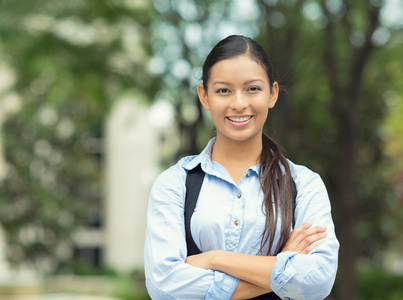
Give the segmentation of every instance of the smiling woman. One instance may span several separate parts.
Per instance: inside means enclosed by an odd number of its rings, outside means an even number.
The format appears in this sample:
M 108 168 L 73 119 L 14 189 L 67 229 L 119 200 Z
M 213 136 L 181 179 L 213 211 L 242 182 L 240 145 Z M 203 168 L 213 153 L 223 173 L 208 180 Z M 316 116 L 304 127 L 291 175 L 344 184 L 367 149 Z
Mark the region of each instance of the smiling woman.
M 282 154 L 280 147 L 262 131 L 270 109 L 276 104 L 279 87 L 273 76 L 272 68 L 264 50 L 254 40 L 241 36 L 230 36 L 217 44 L 207 57 L 203 67 L 202 83 L 198 85 L 198 95 L 202 105 L 210 114 L 217 129 L 217 135 L 198 156 L 185 157 L 158 177 L 151 190 L 147 219 L 147 228 L 145 246 L 145 268 L 147 289 L 153 299 L 286 299 L 323 299 L 329 294 L 334 282 L 337 266 L 339 244 L 335 236 L 330 204 L 324 184 L 318 175 L 303 166 L 295 165 Z M 190 221 L 190 228 L 185 227 L 185 206 L 189 203 L 187 195 L 198 191 L 188 181 L 195 172 L 202 174 L 200 193 Z M 186 247 L 193 240 L 195 247 Z
M 254 60 L 247 55 L 242 55 L 234 58 L 223 60 L 215 64 L 210 73 L 210 79 L 205 87 L 202 83 L 198 87 L 198 93 L 200 101 L 206 110 L 210 111 L 212 119 L 217 129 L 217 136 L 216 147 L 220 147 L 221 143 L 230 144 L 242 141 L 248 141 L 249 144 L 257 145 L 257 158 L 260 153 L 263 126 L 267 118 L 268 110 L 275 105 L 278 95 L 278 85 L 275 81 L 272 88 L 269 79 L 264 69 Z

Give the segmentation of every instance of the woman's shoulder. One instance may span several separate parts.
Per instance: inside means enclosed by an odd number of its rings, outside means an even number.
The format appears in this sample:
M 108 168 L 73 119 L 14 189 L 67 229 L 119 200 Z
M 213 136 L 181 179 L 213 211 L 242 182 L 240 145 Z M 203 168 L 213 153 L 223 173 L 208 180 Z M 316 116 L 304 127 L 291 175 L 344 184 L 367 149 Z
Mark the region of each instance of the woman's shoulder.
M 196 158 L 197 156 L 193 155 L 191 156 L 186 156 L 182 158 L 176 163 L 160 173 L 160 174 L 156 179 L 154 184 L 167 184 L 171 185 L 176 183 L 180 183 L 181 184 L 185 182 L 187 174 L 187 169 L 188 171 L 189 167 Z
M 320 188 L 324 186 L 323 180 L 322 180 L 320 175 L 307 167 L 303 165 L 296 164 L 289 160 L 288 160 L 292 176 L 296 184 L 298 190 L 299 189 L 303 189 L 307 188 L 311 189 L 315 187 Z
M 187 174 L 187 166 L 194 160 L 194 156 L 189 156 L 181 159 L 175 164 L 168 168 L 158 175 L 152 186 L 150 194 L 150 201 L 154 203 L 162 203 L 165 205 L 170 203 L 176 205 L 183 206 L 183 202 L 186 188 L 185 187 L 186 178 Z
M 213 143 L 214 145 L 215 137 L 209 141 L 209 142 L 205 148 L 201 153 L 197 155 L 193 155 L 185 156 L 178 160 L 178 162 L 164 171 L 158 176 L 157 181 L 166 180 L 172 180 L 176 178 L 181 182 L 184 183 L 187 175 L 187 171 L 193 169 L 199 164 L 204 162 L 211 161 L 210 154 Z
M 291 161 L 292 160 L 287 160 L 289 164 L 292 175 L 296 177 L 300 176 L 317 174 L 306 166 L 304 165 L 297 164 Z

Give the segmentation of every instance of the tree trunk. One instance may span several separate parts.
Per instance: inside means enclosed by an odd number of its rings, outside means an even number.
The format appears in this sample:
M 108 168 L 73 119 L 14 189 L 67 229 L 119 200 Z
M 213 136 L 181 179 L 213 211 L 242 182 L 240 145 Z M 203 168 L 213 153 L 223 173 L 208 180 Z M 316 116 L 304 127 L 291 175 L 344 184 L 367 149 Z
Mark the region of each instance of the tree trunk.
M 354 299 L 356 287 L 356 244 L 356 240 L 355 231 L 357 218 L 356 211 L 357 204 L 356 187 L 356 134 L 357 130 L 356 126 L 356 113 L 352 107 L 343 113 L 339 114 L 340 141 L 341 145 L 340 162 L 341 167 L 339 175 L 339 192 L 340 209 L 338 229 L 338 237 L 341 245 L 339 259 L 339 272 L 337 298 L 341 300 L 345 300 Z
M 351 62 L 348 74 L 343 75 L 338 66 L 340 59 L 335 51 L 335 27 L 339 25 L 326 10 L 329 23 L 326 29 L 325 39 L 324 64 L 327 73 L 331 79 L 330 83 L 333 96 L 332 101 L 332 107 L 336 115 L 338 126 L 338 134 L 341 152 L 339 164 L 341 169 L 337 173 L 336 192 L 339 196 L 339 214 L 336 228 L 341 247 L 340 248 L 337 293 L 337 298 L 341 300 L 355 299 L 356 290 L 356 259 L 357 255 L 356 238 L 357 211 L 358 201 L 356 192 L 358 180 L 357 175 L 357 151 L 356 144 L 360 127 L 357 120 L 359 113 L 357 108 L 360 95 L 364 69 L 374 48 L 371 38 L 379 23 L 379 7 L 369 5 L 367 10 L 368 24 L 364 46 L 352 49 Z M 352 29 L 347 16 L 344 16 L 342 24 L 348 37 Z M 346 83 L 341 79 L 347 75 L 349 79 Z

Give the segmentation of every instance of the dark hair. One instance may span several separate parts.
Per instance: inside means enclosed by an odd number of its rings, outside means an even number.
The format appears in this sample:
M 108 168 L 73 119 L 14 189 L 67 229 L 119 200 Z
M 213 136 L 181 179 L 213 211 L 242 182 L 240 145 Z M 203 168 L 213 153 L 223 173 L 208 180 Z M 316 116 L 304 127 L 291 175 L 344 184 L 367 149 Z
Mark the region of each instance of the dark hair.
M 271 86 L 272 88 L 274 80 L 272 67 L 268 56 L 262 47 L 256 42 L 252 39 L 247 37 L 236 35 L 231 35 L 224 39 L 219 42 L 211 51 L 207 57 L 203 65 L 203 72 L 202 76 L 203 86 L 207 92 L 207 83 L 210 77 L 210 71 L 213 66 L 218 62 L 227 59 L 233 58 L 242 55 L 247 55 L 263 67 L 269 79 L 270 88 Z
M 277 227 L 278 216 L 280 211 L 282 223 L 281 224 L 281 232 L 278 246 L 275 250 L 275 255 L 282 250 L 290 235 L 291 227 L 293 216 L 293 186 L 290 168 L 287 160 L 281 147 L 263 132 L 262 139 L 262 150 L 260 158 L 260 169 L 259 176 L 264 197 L 262 208 L 266 216 L 265 229 L 262 235 L 260 252 L 268 241 L 269 242 L 267 255 L 271 254 L 274 239 Z M 270 88 L 273 87 L 274 80 L 272 67 L 268 56 L 262 47 L 252 39 L 242 36 L 236 35 L 232 35 L 220 41 L 211 51 L 207 57 L 203 66 L 203 72 L 202 77 L 204 90 L 205 89 L 207 93 L 207 87 L 210 76 L 211 68 L 217 63 L 223 60 L 233 58 L 242 55 L 247 55 L 263 67 L 269 79 Z

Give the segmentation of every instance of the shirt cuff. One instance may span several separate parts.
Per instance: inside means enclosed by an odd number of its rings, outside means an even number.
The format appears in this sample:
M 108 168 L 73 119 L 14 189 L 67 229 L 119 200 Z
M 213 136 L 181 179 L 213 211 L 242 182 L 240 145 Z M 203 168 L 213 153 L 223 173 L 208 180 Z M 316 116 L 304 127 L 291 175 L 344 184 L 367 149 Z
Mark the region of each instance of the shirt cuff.
M 299 253 L 291 251 L 288 251 L 277 254 L 277 259 L 271 274 L 271 282 L 270 282 L 272 290 L 279 296 L 284 296 L 288 291 L 282 287 L 296 274 L 296 271 L 292 265 L 291 266 L 288 260 Z
M 220 271 L 215 271 L 214 277 L 214 281 L 208 291 L 205 299 L 208 300 L 213 300 L 218 299 L 229 300 L 237 287 L 239 283 L 239 279 L 231 276 L 225 273 L 219 272 Z

